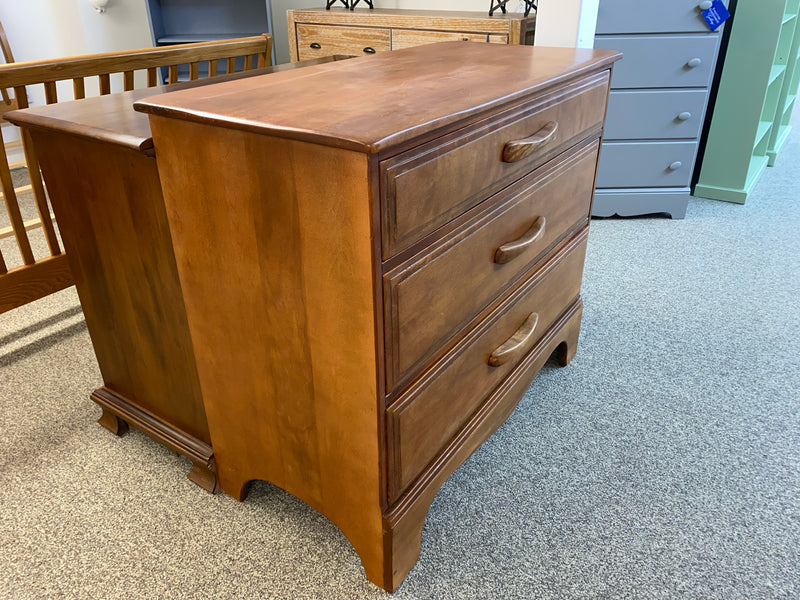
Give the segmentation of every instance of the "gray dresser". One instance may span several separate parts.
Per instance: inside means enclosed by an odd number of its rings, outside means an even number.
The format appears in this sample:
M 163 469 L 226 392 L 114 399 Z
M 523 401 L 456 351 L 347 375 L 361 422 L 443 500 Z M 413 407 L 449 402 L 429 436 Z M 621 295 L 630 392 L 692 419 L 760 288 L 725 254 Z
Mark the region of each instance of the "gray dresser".
M 643 2 L 639 0 L 600 0 L 594 47 L 621 50 L 625 56 L 614 69 L 592 215 L 599 216 L 668 213 L 673 218 L 684 218 L 690 194 L 690 184 L 711 83 L 716 64 L 722 28 L 712 33 L 701 16 L 701 10 L 711 4 L 696 0 L 672 0 L 660 2 Z

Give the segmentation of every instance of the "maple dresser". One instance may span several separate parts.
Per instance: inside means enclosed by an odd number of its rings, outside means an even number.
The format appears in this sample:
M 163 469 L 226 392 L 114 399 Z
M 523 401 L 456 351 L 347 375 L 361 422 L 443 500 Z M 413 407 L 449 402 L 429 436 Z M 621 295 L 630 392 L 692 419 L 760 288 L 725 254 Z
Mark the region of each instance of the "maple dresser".
M 362 56 L 424 44 L 447 41 L 465 41 L 504 44 L 533 44 L 535 16 L 498 12 L 492 16 L 479 12 L 357 8 L 352 11 L 338 6 L 328 10 L 321 8 L 287 10 L 290 57 L 294 61 L 337 54 Z
M 209 78 L 51 104 L 9 113 L 4 117 L 30 132 L 62 237 L 103 382 L 90 396 L 103 410 L 98 423 L 120 436 L 132 426 L 193 462 L 188 478 L 210 492 L 218 490 L 213 453 L 163 200 L 158 170 L 147 116 L 133 110 L 133 101 L 178 89 L 213 85 L 218 79 Z M 329 57 L 269 67 L 218 76 L 229 79 L 252 77 L 345 58 Z
M 397 587 L 417 560 L 425 515 L 441 484 L 510 414 L 542 365 L 554 353 L 565 366 L 577 350 L 582 305 L 580 287 L 592 197 L 612 63 L 621 56 L 617 52 L 452 42 L 431 45 L 168 94 L 137 102 L 134 108 L 148 113 L 221 489 L 242 500 L 252 479 L 270 480 L 323 513 L 344 532 L 360 556 L 368 579 L 390 591 Z M 335 106 L 325 98 L 328 90 L 338 91 Z

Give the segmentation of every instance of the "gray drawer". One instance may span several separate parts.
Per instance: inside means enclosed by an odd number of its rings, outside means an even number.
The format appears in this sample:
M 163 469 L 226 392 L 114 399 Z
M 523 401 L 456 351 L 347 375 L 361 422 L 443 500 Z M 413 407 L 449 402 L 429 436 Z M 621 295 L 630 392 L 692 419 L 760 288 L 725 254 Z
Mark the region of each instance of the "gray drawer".
M 604 142 L 601 149 L 597 182 L 597 188 L 651 187 L 670 186 L 689 186 L 697 144 L 695 141 L 667 141 L 665 142 Z M 672 164 L 677 168 L 671 169 Z
M 599 36 L 595 38 L 595 47 L 623 51 L 624 57 L 614 65 L 611 88 L 703 87 L 708 85 L 712 74 L 718 40 L 718 36 L 694 34 L 668 36 L 658 35 L 638 37 L 634 36 Z M 688 66 L 693 59 L 699 59 L 700 63 L 693 67 Z
M 605 140 L 618 139 L 689 138 L 697 138 L 700 132 L 707 94 L 705 89 L 695 90 L 634 90 L 612 91 L 609 99 L 604 136 Z
M 670 32 L 674 33 L 689 32 L 710 32 L 709 28 L 703 19 L 699 6 L 702 0 L 664 0 L 660 1 L 624 0 L 600 0 L 596 28 L 596 34 L 653 33 Z

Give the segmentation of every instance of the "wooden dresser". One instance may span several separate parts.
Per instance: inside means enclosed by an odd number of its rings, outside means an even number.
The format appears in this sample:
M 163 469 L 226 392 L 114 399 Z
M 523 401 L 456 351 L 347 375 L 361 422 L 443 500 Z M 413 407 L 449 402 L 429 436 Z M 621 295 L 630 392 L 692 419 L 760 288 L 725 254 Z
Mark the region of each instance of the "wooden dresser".
M 360 56 L 442 41 L 466 41 L 533 45 L 535 15 L 525 17 L 521 14 L 498 13 L 491 17 L 484 13 L 474 12 L 358 8 L 351 11 L 342 7 L 328 10 L 323 8 L 287 10 L 290 56 L 293 61 L 336 54 Z
M 190 458 L 193 464 L 188 478 L 210 492 L 218 489 L 213 454 L 163 200 L 147 115 L 132 110 L 134 101 L 178 89 L 214 85 L 212 78 L 48 105 L 9 113 L 6 119 L 30 131 L 64 244 L 104 384 L 90 395 L 103 410 L 99 423 L 120 436 L 132 425 L 169 448 Z M 293 63 L 221 76 L 228 79 L 246 78 L 344 58 L 328 57 L 302 63 Z
M 612 63 L 620 57 L 617 52 L 484 44 L 443 43 L 164 95 L 135 104 L 137 110 L 148 112 L 205 406 L 222 490 L 242 500 L 252 479 L 270 480 L 326 515 L 343 531 L 361 557 L 368 579 L 390 591 L 397 587 L 417 560 L 424 517 L 440 485 L 508 416 L 552 352 L 565 366 L 576 352 L 582 308 L 580 286 L 592 196 Z M 332 109 L 324 97 L 327 90 L 337 90 L 338 105 Z

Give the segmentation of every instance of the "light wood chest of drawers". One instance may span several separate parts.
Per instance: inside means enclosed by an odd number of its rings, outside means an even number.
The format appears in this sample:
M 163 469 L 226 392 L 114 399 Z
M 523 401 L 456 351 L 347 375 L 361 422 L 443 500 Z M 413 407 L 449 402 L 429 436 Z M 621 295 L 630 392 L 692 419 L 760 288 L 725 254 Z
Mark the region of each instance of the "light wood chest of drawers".
M 290 54 L 293 61 L 338 54 L 358 56 L 443 41 L 463 41 L 533 45 L 535 15 L 525 17 L 521 14 L 497 14 L 491 17 L 483 13 L 471 12 L 388 9 L 361 9 L 349 10 L 341 7 L 328 10 L 323 8 L 287 10 Z
M 213 94 L 183 91 L 136 103 L 149 114 L 172 236 L 222 490 L 242 499 L 251 479 L 268 479 L 322 512 L 344 532 L 360 556 L 368 578 L 388 590 L 396 589 L 417 559 L 425 514 L 441 484 L 508 416 L 552 352 L 566 365 L 576 351 L 581 315 L 580 285 L 599 145 L 615 52 L 447 42 L 307 69 L 299 76 L 284 73 L 216 86 Z M 339 105 L 329 111 L 320 90 L 339 89 Z

